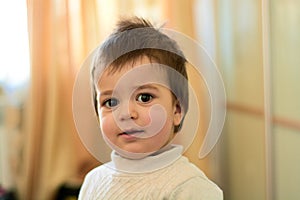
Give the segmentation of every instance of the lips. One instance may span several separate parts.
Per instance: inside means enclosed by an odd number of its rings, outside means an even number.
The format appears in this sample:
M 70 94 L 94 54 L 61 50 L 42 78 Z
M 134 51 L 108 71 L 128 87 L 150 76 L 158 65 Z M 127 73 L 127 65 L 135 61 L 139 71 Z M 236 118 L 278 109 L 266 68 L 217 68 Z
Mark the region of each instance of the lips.
M 141 130 L 129 130 L 131 131 L 126 131 L 125 134 L 130 134 L 128 135 L 133 134 L 137 134 L 145 132 Z
M 141 130 L 129 129 L 131 130 L 127 130 L 119 134 L 118 136 L 126 136 L 126 138 L 137 138 L 139 134 L 145 133 L 143 132 L 145 131 Z
M 118 135 L 132 135 L 139 134 L 144 132 L 145 131 L 141 130 L 129 129 L 131 130 L 126 130 L 123 132 Z

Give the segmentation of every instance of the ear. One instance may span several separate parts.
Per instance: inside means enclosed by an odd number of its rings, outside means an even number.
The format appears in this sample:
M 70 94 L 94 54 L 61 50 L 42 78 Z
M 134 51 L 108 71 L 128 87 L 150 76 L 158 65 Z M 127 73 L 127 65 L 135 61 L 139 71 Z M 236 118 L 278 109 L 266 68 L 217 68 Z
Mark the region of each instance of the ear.
M 181 106 L 179 101 L 177 99 L 174 105 L 174 112 L 173 125 L 176 126 L 180 125 L 181 122 L 184 115 L 184 112 L 182 106 Z

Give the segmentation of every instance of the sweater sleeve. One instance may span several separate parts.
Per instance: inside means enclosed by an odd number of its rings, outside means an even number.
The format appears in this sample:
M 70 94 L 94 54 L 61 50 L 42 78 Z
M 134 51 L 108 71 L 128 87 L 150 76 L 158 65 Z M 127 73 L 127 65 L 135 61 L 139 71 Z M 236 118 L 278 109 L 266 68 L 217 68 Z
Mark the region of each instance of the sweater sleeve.
M 177 187 L 171 194 L 169 199 L 172 200 L 187 200 L 185 199 L 194 200 L 223 200 L 223 193 L 221 189 L 215 184 L 209 180 L 202 177 L 195 177 L 191 179 L 190 179 Z

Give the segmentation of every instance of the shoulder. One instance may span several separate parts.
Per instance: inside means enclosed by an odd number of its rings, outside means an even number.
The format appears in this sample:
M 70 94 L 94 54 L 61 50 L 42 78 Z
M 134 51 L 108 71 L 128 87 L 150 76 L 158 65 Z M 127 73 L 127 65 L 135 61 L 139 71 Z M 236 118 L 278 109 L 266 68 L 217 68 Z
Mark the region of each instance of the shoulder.
M 84 182 L 84 184 L 88 182 L 98 181 L 98 180 L 103 178 L 104 177 L 109 176 L 111 174 L 115 173 L 115 169 L 114 171 L 113 168 L 109 167 L 110 166 L 109 164 L 111 163 L 105 163 L 107 164 L 103 164 L 93 169 L 89 172 L 87 174 L 85 177 Z
M 184 199 L 199 200 L 203 199 L 208 200 L 219 200 L 223 199 L 223 193 L 221 189 L 213 182 L 197 167 L 194 164 L 190 163 L 186 157 L 182 157 L 176 162 L 174 166 L 177 172 L 177 178 L 179 182 L 176 186 L 172 191 L 170 195 L 170 199 Z
M 175 189 L 170 195 L 170 199 L 175 200 L 183 199 L 196 200 L 222 200 L 223 198 L 223 193 L 221 189 L 214 183 L 212 181 L 206 180 L 201 177 L 195 177 L 188 180 L 177 187 Z
M 195 177 L 201 177 L 206 178 L 206 176 L 203 171 L 202 171 L 196 166 L 193 163 L 189 162 L 189 161 L 186 157 L 182 156 L 181 156 L 170 168 L 177 173 L 178 177 L 180 177 L 184 179 L 187 179 Z
M 86 199 L 86 197 L 92 197 L 97 190 L 99 183 L 105 182 L 105 180 L 103 180 L 109 176 L 109 174 L 114 174 L 114 171 L 105 164 L 104 164 L 97 167 L 92 170 L 86 175 L 80 190 L 79 196 L 79 200 Z
M 94 175 L 100 173 L 102 173 L 104 171 L 111 171 L 111 167 L 109 167 L 109 164 L 111 163 L 107 163 L 100 165 L 97 167 L 96 167 L 89 172 L 88 172 L 87 176 Z

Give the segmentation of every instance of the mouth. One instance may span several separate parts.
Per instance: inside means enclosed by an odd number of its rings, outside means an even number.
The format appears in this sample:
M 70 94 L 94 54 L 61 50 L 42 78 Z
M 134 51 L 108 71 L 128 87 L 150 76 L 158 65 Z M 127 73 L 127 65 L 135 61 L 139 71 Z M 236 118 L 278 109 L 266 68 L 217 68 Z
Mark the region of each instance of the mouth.
M 132 129 L 134 130 L 127 130 L 119 134 L 120 135 L 133 135 L 131 136 L 135 135 L 140 134 L 144 132 L 143 130 L 136 130 Z

